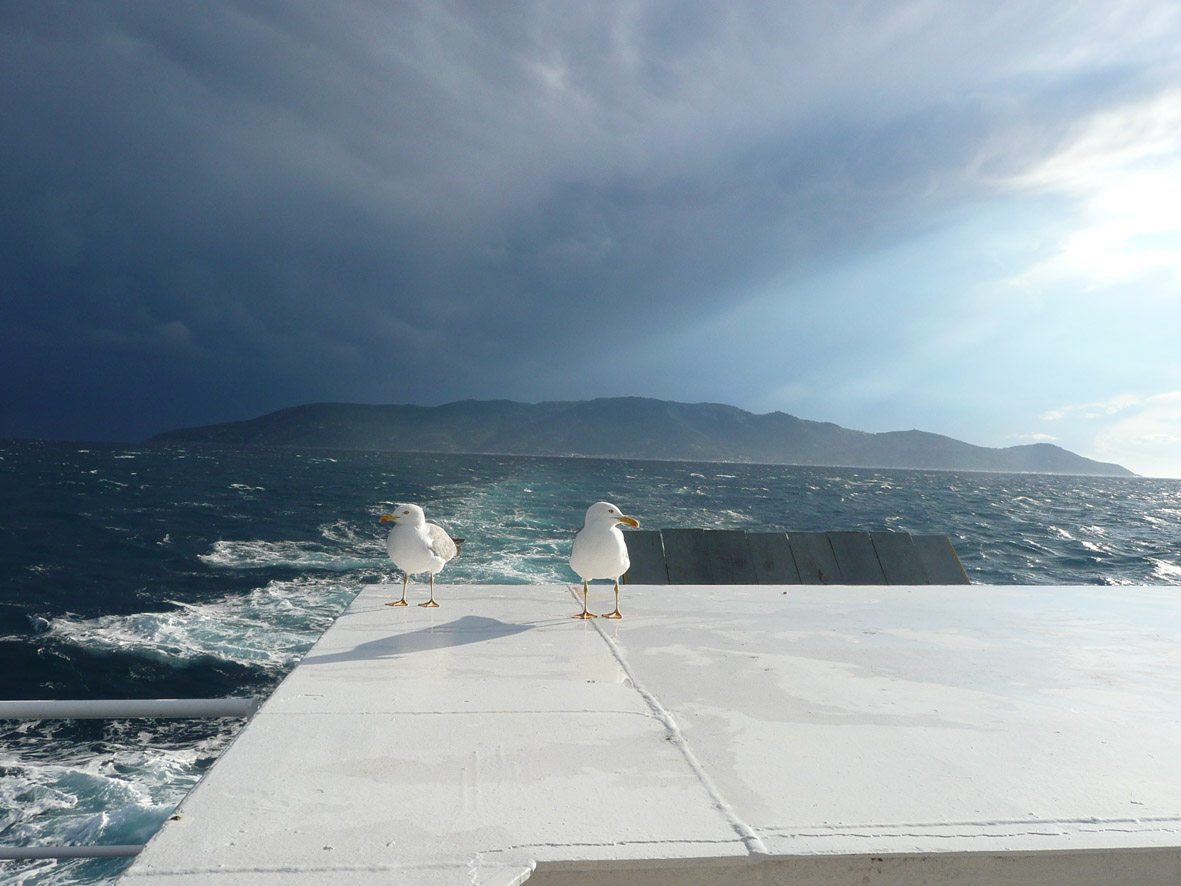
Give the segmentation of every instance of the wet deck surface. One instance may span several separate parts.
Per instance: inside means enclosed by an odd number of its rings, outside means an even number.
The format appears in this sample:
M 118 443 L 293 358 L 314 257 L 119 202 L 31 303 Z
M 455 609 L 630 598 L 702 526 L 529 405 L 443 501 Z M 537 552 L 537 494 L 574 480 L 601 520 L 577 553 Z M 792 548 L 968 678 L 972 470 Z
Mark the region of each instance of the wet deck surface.
M 388 608 L 401 586 L 368 586 L 293 671 L 124 876 L 126 884 L 461 884 L 766 883 L 906 883 L 962 877 L 974 883 L 1181 882 L 1181 597 L 1175 588 L 739 586 L 625 587 L 620 621 L 571 619 L 580 607 L 567 586 L 440 586 L 441 609 Z M 608 612 L 614 597 L 602 585 L 592 592 L 591 612 Z

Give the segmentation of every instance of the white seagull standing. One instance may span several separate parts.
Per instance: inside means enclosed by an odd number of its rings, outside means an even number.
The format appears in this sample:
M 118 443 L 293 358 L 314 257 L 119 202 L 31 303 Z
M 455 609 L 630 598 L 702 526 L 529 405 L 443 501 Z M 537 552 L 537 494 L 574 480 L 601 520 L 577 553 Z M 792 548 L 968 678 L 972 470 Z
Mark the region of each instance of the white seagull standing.
M 622 618 L 618 605 L 619 589 L 619 579 L 629 569 L 630 561 L 623 533 L 617 526 L 621 523 L 633 527 L 640 526 L 636 519 L 623 515 L 617 507 L 610 503 L 600 501 L 588 507 L 583 528 L 578 532 L 574 540 L 569 560 L 571 567 L 583 580 L 584 610 L 574 618 L 586 619 L 597 617 L 587 611 L 588 581 L 594 579 L 613 579 L 616 602 L 615 610 L 603 617 L 610 618 Z
M 430 572 L 430 600 L 419 605 L 425 607 L 437 607 L 433 589 L 434 577 L 458 552 L 463 539 L 453 539 L 442 527 L 426 521 L 423 509 L 415 504 L 402 504 L 397 506 L 393 514 L 383 514 L 379 522 L 395 522 L 387 538 L 387 550 L 392 562 L 405 573 L 402 600 L 385 605 L 396 606 L 407 606 L 406 593 L 410 575 L 425 572 Z

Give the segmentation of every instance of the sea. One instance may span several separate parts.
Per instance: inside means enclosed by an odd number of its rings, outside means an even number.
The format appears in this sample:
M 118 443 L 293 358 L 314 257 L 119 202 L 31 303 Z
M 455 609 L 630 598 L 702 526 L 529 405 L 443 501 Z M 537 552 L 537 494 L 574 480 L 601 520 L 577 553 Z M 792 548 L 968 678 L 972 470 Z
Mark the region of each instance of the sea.
M 365 585 L 402 580 L 386 556 L 380 515 L 400 502 L 414 502 L 466 544 L 440 577 L 440 584 L 574 583 L 566 559 L 588 504 L 609 499 L 648 528 L 691 527 L 800 531 L 887 530 L 949 535 L 973 583 L 1016 585 L 1181 585 L 1181 480 L 887 470 L 718 463 L 281 449 L 214 449 L 47 442 L 0 442 L 0 699 L 266 697 Z M 145 843 L 241 728 L 242 720 L 1 720 L 0 725 L 0 846 Z M 112 883 L 131 861 L 114 859 L 0 861 L 0 884 Z

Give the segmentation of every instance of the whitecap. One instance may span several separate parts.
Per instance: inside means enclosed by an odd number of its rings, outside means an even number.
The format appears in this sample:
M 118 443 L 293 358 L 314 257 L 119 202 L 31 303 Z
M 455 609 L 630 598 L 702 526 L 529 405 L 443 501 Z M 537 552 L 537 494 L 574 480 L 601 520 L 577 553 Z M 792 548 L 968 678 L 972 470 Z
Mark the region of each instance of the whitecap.
M 373 545 L 375 536 L 373 528 L 362 530 L 354 523 L 344 520 L 338 520 L 319 526 L 320 535 L 329 541 L 354 547 L 367 547 Z M 374 525 L 376 526 L 377 520 L 375 516 Z
M 240 725 L 223 726 L 217 734 L 196 742 L 186 741 L 183 747 L 163 746 L 160 736 L 136 727 L 132 732 L 115 720 L 106 726 L 102 742 L 74 740 L 60 734 L 58 723 L 27 721 L 7 733 L 5 745 L 0 747 L 0 828 L 6 844 L 23 845 L 137 844 L 146 842 L 199 779 L 208 760 L 221 754 Z M 77 879 L 70 872 L 85 861 L 14 867 L 5 874 L 20 872 L 20 878 L 4 882 L 94 882 L 89 879 Z M 53 871 L 52 878 L 42 878 L 37 871 Z
M 171 663 L 181 663 L 207 657 L 234 663 L 285 670 L 307 650 L 360 589 L 360 583 L 343 583 L 336 579 L 305 577 L 291 581 L 275 581 L 244 596 L 236 595 L 201 604 L 173 603 L 178 608 L 165 612 L 108 615 L 88 620 L 69 616 L 52 619 L 49 630 L 56 637 L 89 650 L 129 652 L 143 658 Z
M 718 528 L 729 528 L 737 526 L 748 526 L 755 522 L 749 514 L 743 511 L 728 509 L 723 509 L 717 513 L 717 515 L 711 519 L 708 514 L 703 516 L 702 521 L 703 525 L 707 525 L 711 522 L 716 522 Z
M 378 539 L 370 542 L 371 554 L 367 556 L 357 554 L 347 555 L 325 549 L 317 543 L 308 541 L 220 540 L 215 542 L 210 552 L 198 556 L 201 561 L 212 567 L 244 569 L 283 567 L 305 570 L 323 570 L 343 572 L 374 567 L 385 560 Z
M 1172 583 L 1175 583 L 1181 580 L 1181 564 L 1179 564 L 1156 558 L 1148 558 L 1153 565 L 1152 577 L 1158 579 Z

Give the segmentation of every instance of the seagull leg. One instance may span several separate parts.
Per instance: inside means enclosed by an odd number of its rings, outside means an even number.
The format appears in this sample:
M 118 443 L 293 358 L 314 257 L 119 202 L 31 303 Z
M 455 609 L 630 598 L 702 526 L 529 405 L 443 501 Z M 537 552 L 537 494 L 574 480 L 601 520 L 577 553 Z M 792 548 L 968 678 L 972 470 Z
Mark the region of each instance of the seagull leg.
M 618 619 L 622 618 L 618 605 L 619 599 L 619 583 L 617 578 L 614 583 L 615 601 L 615 608 L 613 612 L 604 615 L 605 618 Z
M 588 619 L 597 617 L 596 615 L 589 613 L 587 605 L 588 590 L 588 584 L 586 579 L 584 579 L 583 587 L 584 607 L 583 612 L 572 617 L 576 619 Z
M 408 581 L 408 574 L 404 572 L 404 581 L 403 594 L 401 600 L 396 602 L 389 602 L 385 604 L 388 606 L 407 606 L 406 596 Z
M 430 573 L 430 598 L 427 602 L 419 604 L 420 607 L 433 607 L 437 608 L 439 605 L 434 601 L 433 590 L 433 585 L 434 573 Z

